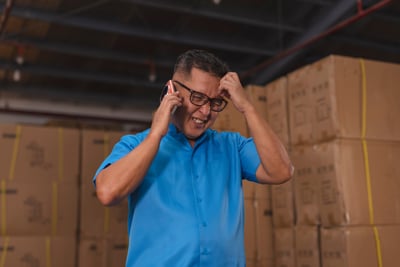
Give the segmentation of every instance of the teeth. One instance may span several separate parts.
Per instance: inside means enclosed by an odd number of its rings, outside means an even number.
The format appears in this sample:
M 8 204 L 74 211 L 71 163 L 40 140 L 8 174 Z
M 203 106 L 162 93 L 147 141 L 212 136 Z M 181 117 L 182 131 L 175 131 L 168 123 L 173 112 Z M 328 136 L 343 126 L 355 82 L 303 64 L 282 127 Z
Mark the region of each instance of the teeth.
M 193 118 L 193 121 L 200 124 L 200 123 L 204 123 L 206 122 L 197 118 Z

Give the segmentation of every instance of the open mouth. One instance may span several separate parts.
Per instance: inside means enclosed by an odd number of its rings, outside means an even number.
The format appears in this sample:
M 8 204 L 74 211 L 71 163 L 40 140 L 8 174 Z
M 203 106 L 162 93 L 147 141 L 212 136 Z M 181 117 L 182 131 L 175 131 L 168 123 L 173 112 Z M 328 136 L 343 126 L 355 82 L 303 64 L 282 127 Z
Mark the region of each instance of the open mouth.
M 198 118 L 194 117 L 192 117 L 192 121 L 194 121 L 196 125 L 201 126 L 205 125 L 206 124 L 208 120 L 202 120 Z

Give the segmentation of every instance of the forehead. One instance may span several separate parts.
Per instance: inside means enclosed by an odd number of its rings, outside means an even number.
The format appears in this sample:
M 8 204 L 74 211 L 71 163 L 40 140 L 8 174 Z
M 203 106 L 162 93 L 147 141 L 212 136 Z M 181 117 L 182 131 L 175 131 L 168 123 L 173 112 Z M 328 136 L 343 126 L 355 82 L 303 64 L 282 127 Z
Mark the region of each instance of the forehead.
M 194 67 L 191 71 L 190 75 L 178 72 L 173 74 L 173 79 L 178 81 L 184 84 L 191 89 L 195 91 L 200 92 L 209 96 L 210 97 L 215 97 L 218 91 L 219 84 L 220 78 L 213 75 L 207 72 L 200 70 Z

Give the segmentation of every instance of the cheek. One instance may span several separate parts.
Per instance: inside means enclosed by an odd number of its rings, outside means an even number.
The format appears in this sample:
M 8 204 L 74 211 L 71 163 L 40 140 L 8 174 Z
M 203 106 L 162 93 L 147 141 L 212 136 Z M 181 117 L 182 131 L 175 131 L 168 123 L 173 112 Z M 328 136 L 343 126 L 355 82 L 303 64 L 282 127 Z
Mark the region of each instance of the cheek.
M 212 112 L 210 118 L 210 122 L 213 123 L 214 123 L 218 116 L 218 113 Z
M 187 115 L 188 115 L 192 116 L 190 115 L 195 112 L 195 111 L 199 109 L 199 107 L 194 105 L 189 102 L 189 100 L 185 101 L 184 100 L 182 107 L 183 111 L 187 113 Z
M 181 106 L 177 109 L 175 113 L 181 120 L 185 120 L 187 116 L 188 117 L 191 117 L 191 115 L 195 110 L 195 108 L 191 104 L 184 101 Z

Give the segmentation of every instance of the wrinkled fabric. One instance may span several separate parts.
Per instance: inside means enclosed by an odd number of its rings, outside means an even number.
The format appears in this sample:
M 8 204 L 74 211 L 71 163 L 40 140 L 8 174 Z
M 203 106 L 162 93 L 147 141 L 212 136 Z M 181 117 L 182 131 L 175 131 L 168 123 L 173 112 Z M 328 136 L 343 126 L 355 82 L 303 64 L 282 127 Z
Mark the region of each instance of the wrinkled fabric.
M 140 186 L 128 198 L 129 205 L 128 224 L 129 244 L 126 267 L 213 266 L 245 266 L 246 259 L 244 249 L 244 204 L 242 188 L 242 177 L 256 182 L 255 172 L 260 163 L 252 138 L 244 138 L 237 133 L 227 132 L 220 133 L 209 129 L 197 140 L 195 146 L 191 147 L 187 139 L 171 123 L 168 133 L 162 140 L 158 152 Z M 114 147 L 112 152 L 103 162 L 96 173 L 124 156 L 142 142 L 150 130 L 146 131 L 133 135 L 124 136 Z

